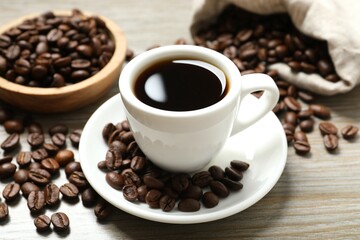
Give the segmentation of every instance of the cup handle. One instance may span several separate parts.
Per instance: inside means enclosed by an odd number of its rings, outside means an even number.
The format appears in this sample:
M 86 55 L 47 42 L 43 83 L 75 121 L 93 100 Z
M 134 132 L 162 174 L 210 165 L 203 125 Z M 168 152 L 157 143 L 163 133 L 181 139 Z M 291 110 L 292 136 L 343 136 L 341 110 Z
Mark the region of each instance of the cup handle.
M 232 131 L 231 136 L 245 129 L 259 120 L 263 117 L 274 108 L 278 101 L 279 97 L 279 91 L 273 79 L 269 75 L 259 73 L 250 74 L 241 76 L 242 86 L 240 104 L 235 122 Z M 246 102 L 243 101 L 245 97 L 252 93 L 257 91 L 264 91 L 263 95 L 258 99 L 256 106 L 245 106 Z

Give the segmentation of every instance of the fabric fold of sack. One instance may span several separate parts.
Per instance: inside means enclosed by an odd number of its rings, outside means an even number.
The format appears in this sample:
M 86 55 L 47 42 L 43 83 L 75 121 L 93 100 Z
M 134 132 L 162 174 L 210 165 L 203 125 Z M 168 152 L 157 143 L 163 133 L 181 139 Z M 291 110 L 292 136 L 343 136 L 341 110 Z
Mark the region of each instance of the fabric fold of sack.
M 193 20 L 190 29 L 192 35 L 195 36 L 198 31 L 215 22 L 217 17 L 229 4 L 233 4 L 245 10 L 262 15 L 266 15 L 278 13 L 288 13 L 293 23 L 301 32 L 310 37 L 326 41 L 328 46 L 328 50 L 335 67 L 336 73 L 340 76 L 341 80 L 335 83 L 326 80 L 318 74 L 308 74 L 301 72 L 293 72 L 287 64 L 281 63 L 272 64 L 269 68 L 278 70 L 281 77 L 294 84 L 300 87 L 321 95 L 333 95 L 348 92 L 360 83 L 360 29 L 358 25 L 360 22 L 360 2 L 356 0 L 248 0 L 194 0 L 194 11 Z

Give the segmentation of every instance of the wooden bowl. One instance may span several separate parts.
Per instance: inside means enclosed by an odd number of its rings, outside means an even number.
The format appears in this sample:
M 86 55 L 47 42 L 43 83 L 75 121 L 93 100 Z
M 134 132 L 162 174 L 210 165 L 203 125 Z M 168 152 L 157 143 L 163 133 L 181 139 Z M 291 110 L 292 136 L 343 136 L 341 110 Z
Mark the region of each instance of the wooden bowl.
M 103 16 L 99 16 L 106 24 L 110 32 L 115 43 L 115 50 L 112 57 L 105 67 L 101 69 L 98 73 L 80 82 L 57 88 L 50 88 L 30 87 L 17 84 L 0 77 L 0 99 L 14 106 L 31 112 L 48 113 L 67 112 L 87 105 L 95 101 L 108 91 L 118 79 L 125 58 L 127 43 L 125 36 L 122 30 L 112 21 Z M 25 20 L 39 16 L 39 14 L 33 14 L 24 16 L 1 27 L 0 28 L 0 34 L 11 28 L 20 24 Z M 54 11 L 55 15 L 70 15 L 71 11 Z M 86 12 L 84 13 L 87 17 L 93 15 Z

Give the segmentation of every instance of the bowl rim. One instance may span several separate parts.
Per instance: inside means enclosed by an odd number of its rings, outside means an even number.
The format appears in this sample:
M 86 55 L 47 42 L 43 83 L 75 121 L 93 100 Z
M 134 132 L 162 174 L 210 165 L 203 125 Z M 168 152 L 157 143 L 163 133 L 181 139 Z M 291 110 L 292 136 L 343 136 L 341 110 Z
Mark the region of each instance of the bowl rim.
M 96 16 L 104 21 L 115 43 L 115 49 L 112 56 L 110 60 L 99 72 L 92 76 L 86 79 L 79 82 L 61 87 L 56 88 L 56 87 L 47 88 L 37 87 L 32 87 L 26 86 L 12 82 L 0 76 L 0 88 L 11 92 L 25 95 L 38 96 L 52 96 L 61 95 L 67 93 L 73 93 L 97 83 L 107 76 L 107 73 L 112 72 L 118 67 L 117 62 L 122 61 L 114 56 L 123 56 L 125 59 L 125 52 L 127 47 L 127 43 L 124 32 L 120 28 L 116 23 L 106 17 L 99 15 L 86 11 L 81 12 L 86 16 Z M 41 13 L 30 13 L 32 14 L 27 14 L 11 21 L 5 24 L 0 27 L 0 35 L 6 31 L 20 24 L 25 20 L 33 18 L 41 15 Z M 56 15 L 70 15 L 72 11 L 70 10 L 53 10 L 52 12 Z

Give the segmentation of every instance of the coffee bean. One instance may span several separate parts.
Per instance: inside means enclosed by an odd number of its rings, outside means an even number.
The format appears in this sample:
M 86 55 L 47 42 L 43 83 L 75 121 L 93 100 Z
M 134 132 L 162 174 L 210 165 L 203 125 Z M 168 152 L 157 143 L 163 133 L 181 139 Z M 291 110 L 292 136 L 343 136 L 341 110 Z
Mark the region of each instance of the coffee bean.
M 207 192 L 203 194 L 202 198 L 202 202 L 206 208 L 212 208 L 218 205 L 219 201 L 219 197 L 215 194 L 212 192 Z
M 50 136 L 51 136 L 57 133 L 61 133 L 65 135 L 67 135 L 68 131 L 69 131 L 67 126 L 63 124 L 56 124 L 50 127 L 48 133 L 49 131 Z
M 50 174 L 54 174 L 58 172 L 59 172 L 60 166 L 56 160 L 52 158 L 46 158 L 41 161 L 41 165 L 43 169 L 47 170 Z
M 46 185 L 44 189 L 44 193 L 45 201 L 46 205 L 51 206 L 52 206 L 56 205 L 59 201 L 59 192 L 60 192 L 58 187 L 54 184 L 52 183 L 50 183 Z
M 107 202 L 104 200 L 99 201 L 94 208 L 94 212 L 98 220 L 103 220 L 109 217 L 113 210 L 112 211 L 112 206 Z
M 43 169 L 31 169 L 29 172 L 29 180 L 33 181 L 36 184 L 41 186 L 44 185 L 48 184 L 50 181 L 51 176 L 49 172 L 47 170 Z
M 53 214 L 52 213 L 51 219 L 52 225 L 53 223 L 54 229 L 55 231 L 59 231 L 60 232 L 68 230 L 70 224 L 68 216 L 65 213 L 61 212 L 57 212 Z
M 12 175 L 16 172 L 16 168 L 17 168 L 15 164 L 8 162 L 9 163 L 4 163 L 0 165 L 0 179 L 4 179 L 14 176 Z
M 73 147 L 78 148 L 79 145 L 82 132 L 82 129 L 76 129 L 72 131 L 69 137 L 69 138 L 71 142 Z
M 338 131 L 337 127 L 333 124 L 330 122 L 321 122 L 319 125 L 319 129 L 322 135 L 330 134 L 337 135 Z
M 107 168 L 106 161 L 104 160 L 99 162 L 98 161 L 97 167 L 101 170 L 107 170 Z
M 144 170 L 145 167 L 147 162 L 145 157 L 139 156 L 134 156 L 136 157 L 132 158 L 130 166 L 135 172 L 138 172 Z
M 32 192 L 40 191 L 40 188 L 38 186 L 31 182 L 26 182 L 22 185 L 21 186 L 21 191 L 24 197 L 27 198 L 28 198 L 28 195 Z
M 41 124 L 36 122 L 32 122 L 27 126 L 27 130 L 29 134 L 34 133 L 43 133 L 43 129 Z
M 13 61 L 19 57 L 21 49 L 20 48 L 18 45 L 11 45 L 7 50 L 6 54 L 6 58 L 10 60 L 11 61 Z
M 7 156 L 0 157 L 0 165 L 4 163 L 8 163 L 12 161 L 13 157 L 14 156 L 9 155 L 5 155 Z
M 312 119 L 308 119 L 301 121 L 299 124 L 300 129 L 305 132 L 311 132 L 313 130 L 314 124 L 314 120 Z
M 237 170 L 238 171 L 243 172 L 241 171 L 246 171 L 249 167 L 250 165 L 247 163 L 243 161 L 239 160 L 232 160 L 230 163 L 231 167 Z
M 127 184 L 123 186 L 122 190 L 124 198 L 129 201 L 134 201 L 136 200 L 138 196 L 137 187 L 135 185 L 131 184 Z
M 19 167 L 25 167 L 29 165 L 31 161 L 32 156 L 31 152 L 19 152 L 16 158 L 17 164 L 18 162 Z
M 38 133 L 36 132 L 34 133 L 30 133 L 28 136 L 27 141 L 31 147 L 35 148 L 41 146 L 44 142 L 44 135 L 42 133 Z
M 157 179 L 154 177 L 150 175 L 147 175 L 143 177 L 143 181 L 145 185 L 146 185 L 148 189 L 163 189 L 164 187 L 164 182 L 160 181 L 162 180 Z
M 341 133 L 343 137 L 343 138 L 348 140 L 350 139 L 354 139 L 356 136 L 359 130 L 359 128 L 355 126 L 351 125 L 347 125 L 341 129 Z
M 4 128 L 6 132 L 10 134 L 15 133 L 22 133 L 24 129 L 24 127 L 22 121 L 14 119 L 15 120 L 8 120 L 3 123 Z
M 109 139 L 111 134 L 116 130 L 116 128 L 114 124 L 113 123 L 110 123 L 106 124 L 102 131 L 102 135 L 105 141 L 108 142 Z
M 308 142 L 307 136 L 306 136 L 305 132 L 301 131 L 295 131 L 294 136 L 294 140 L 297 141 L 303 141 Z
M 243 174 L 239 171 L 238 171 L 235 169 L 230 167 L 226 167 L 225 170 L 225 175 L 230 179 L 235 181 L 239 181 L 243 178 Z
M 60 148 L 61 148 L 65 145 L 66 141 L 66 136 L 62 133 L 56 133 L 51 136 L 51 140 L 53 143 L 55 145 Z
M 225 174 L 224 170 L 220 167 L 215 165 L 213 166 L 211 166 L 208 170 L 213 178 L 219 180 L 217 179 L 221 179 L 224 178 Z
M 124 184 L 124 177 L 120 174 L 117 172 L 114 171 L 106 173 L 106 177 L 105 178 L 108 184 L 115 189 L 121 190 L 123 188 Z
M 33 191 L 28 195 L 27 204 L 27 205 L 31 213 L 35 213 L 39 212 L 43 209 L 45 205 L 45 201 L 44 192 L 42 191 Z
M 44 142 L 43 147 L 47 153 L 49 155 L 47 156 L 52 156 L 56 155 L 59 150 L 59 147 L 53 144 L 49 143 L 45 143 Z
M 33 158 L 35 162 L 42 162 L 40 161 L 46 158 L 50 156 L 49 155 L 45 149 L 46 148 L 41 148 L 37 149 L 31 153 L 32 160 Z
M 297 114 L 297 118 L 300 120 L 304 120 L 309 119 L 313 116 L 313 112 L 309 109 L 305 110 L 303 110 Z
M 90 188 L 86 188 L 81 194 L 81 198 L 83 206 L 87 207 L 91 207 L 94 206 L 98 197 L 98 195 L 94 190 L 93 188 L 89 187 Z
M 329 108 L 321 104 L 310 104 L 309 107 L 310 111 L 311 109 L 315 117 L 317 117 L 325 120 L 330 118 L 331 117 L 330 110 Z
M 148 205 L 152 208 L 159 208 L 160 206 L 160 200 L 162 196 L 162 194 L 159 190 L 153 189 L 151 191 L 150 189 L 146 195 L 145 200 Z
M 78 197 L 79 191 L 79 190 L 74 184 L 70 183 L 65 183 L 65 184 L 61 186 L 59 190 L 65 198 L 70 199 L 76 199 Z
M 2 194 L 4 198 L 8 201 L 12 201 L 13 200 L 17 197 L 18 197 L 20 190 L 20 185 L 17 183 L 15 183 L 11 182 L 13 183 L 8 183 L 3 190 Z
M 182 198 L 178 204 L 178 210 L 184 212 L 194 212 L 200 210 L 200 202 L 198 200 L 187 198 L 183 199 Z
M 297 120 L 298 118 L 297 113 L 290 111 L 288 112 L 286 112 L 284 117 L 284 121 L 285 123 L 289 123 L 295 125 L 297 124 Z
M 17 133 L 13 133 L 10 135 L 2 142 L 1 147 L 4 151 L 8 151 L 6 152 L 12 151 L 18 147 L 19 145 L 20 135 Z
M 161 209 L 165 212 L 169 212 L 170 211 L 175 207 L 176 201 L 176 200 L 172 198 L 167 195 L 163 195 L 160 199 L 159 201 L 159 205 Z
M 293 97 L 286 97 L 285 99 L 284 97 L 284 102 L 288 109 L 289 109 L 295 112 L 300 112 L 301 110 L 301 104 Z
M 190 184 L 190 176 L 188 174 L 182 173 L 184 174 L 176 174 L 176 175 L 172 177 L 171 181 L 171 185 L 174 190 L 180 193 L 181 192 L 187 189 Z
M 224 184 L 217 180 L 213 180 L 210 184 L 210 187 L 211 191 L 215 193 L 218 197 L 223 198 L 227 197 L 230 193 L 226 186 Z
M 29 174 L 28 170 L 22 169 L 20 169 L 16 171 L 13 176 L 14 181 L 19 184 L 22 184 L 28 181 L 29 175 Z
M 336 150 L 338 146 L 338 137 L 335 135 L 331 134 L 327 134 L 326 136 L 325 134 L 323 141 L 324 141 L 324 145 L 327 150 L 331 152 L 332 151 Z
M 77 162 L 73 161 L 75 162 L 70 162 L 66 165 L 65 170 L 66 176 L 69 177 L 73 172 L 78 171 L 82 171 L 82 170 L 81 166 L 79 162 Z
M 303 91 L 299 91 L 298 93 L 298 97 L 303 101 L 307 103 L 310 103 L 314 101 L 314 97 L 311 93 Z
M 181 197 L 184 198 L 189 198 L 197 200 L 200 200 L 202 196 L 202 188 L 196 185 L 190 185 L 186 190 L 181 193 Z
M 193 184 L 198 186 L 202 188 L 208 187 L 210 183 L 213 179 L 209 171 L 201 171 L 197 173 L 195 173 L 192 177 L 192 182 Z
M 73 151 L 65 149 L 63 150 L 59 150 L 55 156 L 55 160 L 58 162 L 61 167 L 65 166 L 70 162 L 74 161 L 74 155 Z
M 51 220 L 48 216 L 44 215 L 40 215 L 34 219 L 34 224 L 37 230 L 37 231 L 42 232 L 50 229 Z
M 3 221 L 8 217 L 9 213 L 8 205 L 6 203 L 2 202 L 0 202 L 0 221 Z
M 293 146 L 297 154 L 302 155 L 304 155 L 310 152 L 311 148 L 308 142 L 306 141 L 299 140 L 294 142 Z
M 89 184 L 83 172 L 79 171 L 75 171 L 69 176 L 68 180 L 80 189 L 84 189 L 84 188 L 88 187 Z

